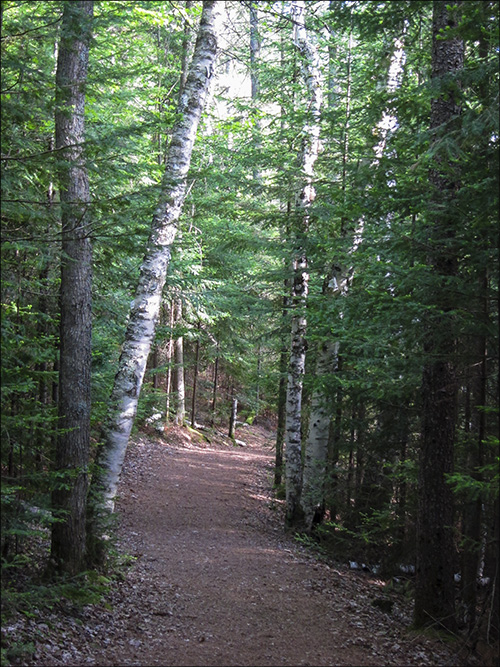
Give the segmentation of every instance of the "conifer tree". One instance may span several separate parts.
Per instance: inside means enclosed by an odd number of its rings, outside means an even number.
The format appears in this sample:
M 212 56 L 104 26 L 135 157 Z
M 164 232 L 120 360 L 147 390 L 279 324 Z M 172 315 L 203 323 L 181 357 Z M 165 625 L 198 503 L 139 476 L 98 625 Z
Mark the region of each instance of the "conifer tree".
M 436 307 L 426 313 L 427 327 L 424 344 L 425 363 L 422 386 L 423 400 L 422 448 L 420 456 L 415 613 L 414 621 L 417 626 L 439 623 L 452 631 L 455 627 L 453 570 L 450 566 L 450 555 L 453 551 L 453 496 L 445 476 L 453 471 L 453 462 L 457 408 L 456 337 L 452 313 L 455 304 L 451 285 L 458 272 L 456 237 L 461 220 L 455 203 L 461 175 L 442 152 L 436 151 L 429 177 L 432 190 L 428 232 L 432 249 L 429 256 L 431 270 L 437 280 L 430 303 Z M 438 95 L 432 100 L 430 126 L 437 143 L 443 130 L 450 132 L 452 124 L 458 123 L 460 108 L 457 76 L 463 68 L 464 56 L 464 44 L 462 38 L 454 33 L 458 25 L 457 8 L 451 8 L 444 0 L 434 0 L 433 10 L 432 77 L 438 88 Z
M 57 63 L 56 86 L 55 147 L 59 152 L 58 165 L 62 226 L 62 249 L 59 396 L 59 428 L 56 452 L 56 470 L 61 476 L 60 487 L 53 490 L 53 504 L 57 520 L 52 527 L 52 556 L 57 566 L 73 574 L 83 570 L 86 546 L 85 531 L 87 487 L 90 450 L 91 300 L 91 249 L 89 215 L 90 196 L 88 175 L 84 155 L 84 130 L 85 86 L 87 75 L 93 2 L 89 0 L 65 3 Z

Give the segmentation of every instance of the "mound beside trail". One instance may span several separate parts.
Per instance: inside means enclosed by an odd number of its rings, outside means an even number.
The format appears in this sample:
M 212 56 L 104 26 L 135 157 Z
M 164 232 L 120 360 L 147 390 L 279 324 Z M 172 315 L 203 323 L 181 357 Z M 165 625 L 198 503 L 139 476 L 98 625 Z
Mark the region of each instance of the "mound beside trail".
M 200 440 L 194 445 L 186 431 L 171 429 L 161 439 L 140 435 L 129 445 L 118 498 L 120 548 L 137 558 L 107 599 L 110 606 L 83 610 L 78 629 L 67 635 L 66 653 L 52 651 L 52 659 L 38 664 L 206 666 L 269 665 L 457 665 L 452 648 L 406 633 L 409 611 L 407 602 L 396 598 L 390 616 L 371 604 L 381 593 L 382 583 L 350 571 L 345 567 L 318 563 L 291 538 L 283 535 L 283 505 L 271 498 L 273 438 L 267 430 L 254 426 L 240 429 L 237 437 L 247 444 L 243 447 Z M 38 657 L 48 656 L 39 645 Z

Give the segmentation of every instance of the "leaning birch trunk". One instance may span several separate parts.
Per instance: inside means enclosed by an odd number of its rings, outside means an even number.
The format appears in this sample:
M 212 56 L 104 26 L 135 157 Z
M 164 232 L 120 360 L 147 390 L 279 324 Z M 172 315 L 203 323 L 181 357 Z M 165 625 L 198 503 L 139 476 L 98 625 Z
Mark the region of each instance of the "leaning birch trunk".
M 154 336 L 168 266 L 186 191 L 186 180 L 199 122 L 208 94 L 210 82 L 214 69 L 217 50 L 219 23 L 223 3 L 212 0 L 204 0 L 196 44 L 191 65 L 179 106 L 179 119 L 175 124 L 168 152 L 158 205 L 152 218 L 152 228 L 141 270 L 135 299 L 132 305 L 126 334 L 110 400 L 110 407 L 97 460 L 97 464 L 91 487 L 92 499 L 89 525 L 93 542 L 89 555 L 90 561 L 99 562 L 104 558 L 103 532 L 114 509 L 114 500 L 128 442 L 134 420 L 148 356 Z
M 315 190 L 313 185 L 314 167 L 319 151 L 320 119 L 322 99 L 322 84 L 318 52 L 311 43 L 305 27 L 305 1 L 292 2 L 291 12 L 294 25 L 294 43 L 301 56 L 304 76 L 309 98 L 310 120 L 304 127 L 304 142 L 300 163 L 303 181 L 301 189 L 297 196 L 295 206 L 297 214 L 296 243 L 292 265 L 293 274 L 292 299 L 291 346 L 287 388 L 285 430 L 286 523 L 289 528 L 301 522 L 300 499 L 302 480 L 301 443 L 302 390 L 305 368 L 306 346 L 305 338 L 307 324 L 305 311 L 307 299 L 309 278 L 305 246 L 309 225 L 310 209 L 315 197 Z
M 305 530 L 311 532 L 317 512 L 324 505 L 324 495 L 327 470 L 326 466 L 328 451 L 328 438 L 331 416 L 328 406 L 328 394 L 326 387 L 329 378 L 334 374 L 338 364 L 339 343 L 327 339 L 319 348 L 316 370 L 319 386 L 313 393 L 311 401 L 311 410 L 304 462 L 302 485 L 301 506 Z M 352 266 L 347 268 L 334 265 L 325 281 L 323 295 L 329 299 L 347 295 L 353 276 L 354 271 Z M 375 156 L 371 166 L 376 168 L 385 152 L 390 133 L 395 131 L 398 119 L 386 109 L 377 125 L 379 141 L 375 147 Z M 388 92 L 394 92 L 400 84 L 405 58 L 405 54 L 402 39 L 396 39 L 394 45 L 394 50 L 388 73 L 387 88 Z M 355 252 L 361 243 L 364 224 L 364 220 L 360 219 L 356 226 L 353 237 L 351 255 Z

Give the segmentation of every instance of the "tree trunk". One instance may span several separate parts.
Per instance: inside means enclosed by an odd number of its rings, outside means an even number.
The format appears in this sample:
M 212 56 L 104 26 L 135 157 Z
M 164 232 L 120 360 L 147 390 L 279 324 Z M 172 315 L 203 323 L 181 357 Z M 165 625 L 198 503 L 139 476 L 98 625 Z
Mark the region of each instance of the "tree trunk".
M 301 501 L 305 531 L 310 532 L 319 513 L 323 514 L 325 491 L 327 455 L 331 415 L 331 406 L 323 385 L 314 390 L 312 397 L 303 473 Z M 320 348 L 316 366 L 316 376 L 321 385 L 328 382 L 328 378 L 334 371 L 337 345 L 330 341 L 324 341 Z
M 330 420 L 328 445 L 327 464 L 327 473 L 326 477 L 324 506 L 325 510 L 329 510 L 331 521 L 335 522 L 338 511 L 338 481 L 337 466 L 340 455 L 340 447 L 342 427 L 343 409 L 343 392 L 341 387 L 338 387 L 335 398 L 335 416 Z M 341 371 L 342 360 L 336 352 L 337 361 L 335 371 L 337 373 Z M 317 518 L 320 520 L 324 517 L 324 513 Z
M 302 58 L 303 74 L 307 87 L 309 98 L 310 119 L 303 129 L 304 137 L 302 153 L 300 157 L 300 169 L 304 176 L 301 188 L 296 198 L 295 206 L 297 213 L 294 256 L 292 263 L 292 313 L 290 358 L 288 372 L 285 431 L 286 515 L 286 523 L 289 528 L 302 523 L 300 500 L 302 482 L 301 433 L 303 376 L 305 371 L 306 343 L 306 307 L 309 278 L 305 246 L 309 225 L 310 209 L 315 197 L 315 190 L 313 185 L 314 167 L 319 151 L 320 119 L 322 99 L 322 84 L 318 52 L 310 43 L 305 26 L 305 3 L 298 0 L 292 3 L 292 17 L 294 24 L 294 43 Z
M 260 157 L 261 145 L 261 123 L 258 114 L 259 85 L 258 62 L 260 54 L 259 20 L 258 15 L 257 2 L 252 0 L 249 7 L 250 13 L 250 67 L 251 89 L 251 96 L 254 116 L 253 123 L 253 143 L 256 154 Z M 254 166 L 253 173 L 253 180 L 260 185 L 262 180 L 260 169 Z
M 285 433 L 286 407 L 286 391 L 287 381 L 286 376 L 287 370 L 288 350 L 285 345 L 280 352 L 280 375 L 278 395 L 278 404 L 277 429 L 275 449 L 274 487 L 280 486 L 282 482 L 283 462 L 283 453 Z
M 439 284 L 435 286 L 430 300 L 436 309 L 427 313 L 427 331 L 424 349 L 427 361 L 423 371 L 423 418 L 419 478 L 417 534 L 417 564 L 414 621 L 416 627 L 439 624 L 452 631 L 455 627 L 453 565 L 453 500 L 451 487 L 446 481 L 446 475 L 452 473 L 457 401 L 457 380 L 454 362 L 455 348 L 455 335 L 450 313 L 454 305 L 454 298 L 450 291 L 449 280 L 457 273 L 457 259 L 454 250 L 454 240 L 458 222 L 452 209 L 458 186 L 458 177 L 452 178 L 450 164 L 444 164 L 442 154 L 434 156 L 434 169 L 430 172 L 432 215 L 431 227 L 428 234 L 435 248 L 428 261 Z M 463 67 L 464 45 L 460 38 L 448 36 L 448 30 L 458 25 L 457 17 L 445 0 L 435 0 L 433 14 L 432 78 L 439 81 L 459 71 Z M 444 128 L 449 132 L 452 121 L 460 113 L 455 94 L 449 89 L 432 101 L 430 126 L 439 142 L 440 131 Z
M 170 303 L 169 316 L 169 328 L 170 332 L 167 346 L 166 359 L 167 371 L 165 391 L 166 395 L 166 400 L 165 421 L 167 425 L 170 421 L 171 398 L 173 370 L 172 368 L 173 362 L 173 348 L 174 344 L 173 337 L 174 313 L 174 303 L 172 299 Z
M 186 84 L 188 73 L 188 68 L 189 58 L 192 47 L 192 43 L 193 33 L 188 20 L 185 20 L 182 45 L 181 66 L 181 74 L 179 88 L 179 103 Z M 193 0 L 186 0 L 185 5 L 185 10 L 190 10 L 193 5 Z
M 175 425 L 184 426 L 186 412 L 185 401 L 184 359 L 183 344 L 183 336 L 178 336 L 174 342 L 174 388 L 176 412 L 175 417 Z M 175 299 L 173 304 L 174 312 L 174 326 L 180 323 L 182 316 L 182 303 L 179 299 Z
M 360 522 L 359 514 L 361 505 L 365 466 L 365 456 L 366 406 L 363 397 L 355 399 L 353 406 L 353 413 L 352 417 L 354 426 L 352 434 L 352 443 L 355 447 L 354 488 L 353 498 L 349 505 L 348 527 L 353 530 L 357 530 Z
M 328 439 L 331 417 L 327 388 L 328 384 L 328 377 L 334 373 L 338 365 L 338 344 L 328 339 L 322 343 L 318 353 L 316 376 L 320 378 L 319 385 L 313 392 L 311 413 L 308 432 L 304 465 L 301 506 L 304 514 L 304 526 L 308 532 L 312 529 L 313 520 L 318 517 L 318 513 L 325 504 L 324 496 L 327 467 Z M 325 280 L 322 293 L 327 298 L 345 296 L 348 292 L 353 270 L 346 270 L 334 264 Z M 387 81 L 387 90 L 393 92 L 399 84 L 405 57 L 401 40 L 396 40 L 390 64 Z M 386 110 L 377 126 L 381 137 L 375 149 L 376 157 L 372 164 L 376 166 L 384 153 L 389 132 L 395 127 L 396 119 Z M 349 48 L 346 114 L 343 143 L 342 185 L 344 192 L 346 185 L 346 171 L 348 147 L 348 132 L 350 109 L 350 60 L 351 38 L 350 34 Z M 360 221 L 353 239 L 353 251 L 357 248 L 361 241 L 360 233 L 364 221 Z M 341 233 L 346 234 L 345 224 L 343 220 Z
M 85 92 L 93 11 L 93 2 L 89 0 L 65 2 L 57 64 L 55 128 L 57 149 L 62 151 L 58 165 L 62 226 L 62 260 L 60 298 L 61 310 L 60 330 L 59 409 L 59 434 L 56 447 L 56 472 L 63 475 L 52 495 L 55 516 L 62 520 L 53 524 L 51 552 L 57 567 L 71 574 L 84 570 L 86 539 L 85 521 L 90 447 L 90 427 L 91 317 L 92 257 L 88 208 L 90 201 L 89 184 L 84 155 L 84 120 Z
M 484 462 L 483 450 L 486 433 L 486 410 L 487 356 L 486 334 L 482 333 L 477 335 L 473 345 L 475 354 L 473 358 L 470 397 L 471 406 L 470 411 L 470 426 L 466 423 L 466 432 L 469 431 L 471 439 L 468 454 L 468 466 L 471 476 L 481 482 L 481 475 L 479 471 Z M 470 632 L 474 629 L 476 620 L 477 584 L 479 572 L 481 549 L 481 531 L 483 498 L 479 495 L 466 501 L 464 509 L 464 526 L 463 530 L 465 541 L 462 570 L 462 592 L 467 611 L 467 620 Z M 482 315 L 484 331 L 488 322 L 488 280 L 486 274 L 480 278 L 479 287 L 482 301 L 479 311 Z
M 92 546 L 91 560 L 99 560 L 105 556 L 101 550 L 104 544 L 101 540 L 106 519 L 114 510 L 114 500 L 127 445 L 137 409 L 137 405 L 147 359 L 154 335 L 173 242 L 177 232 L 177 225 L 186 192 L 186 180 L 190 164 L 192 151 L 201 114 L 205 105 L 214 68 L 217 51 L 219 17 L 224 4 L 214 0 L 204 0 L 198 35 L 188 77 L 179 103 L 178 118 L 174 126 L 162 182 L 159 202 L 152 219 L 152 228 L 141 270 L 136 296 L 131 309 L 129 321 L 111 397 L 110 408 L 97 461 L 98 467 L 92 481 L 93 511 L 90 521 L 95 542 Z
M 312 394 L 311 409 L 304 461 L 301 502 L 305 528 L 309 533 L 312 529 L 314 520 L 324 506 L 324 498 L 329 434 L 331 419 L 331 407 L 327 388 L 329 384 L 329 379 L 336 369 L 338 361 L 338 344 L 328 339 L 322 343 L 318 352 L 316 367 L 316 376 L 318 383 Z M 322 295 L 332 294 L 339 287 L 329 275 L 324 281 Z
M 157 390 L 159 387 L 159 374 L 157 370 L 159 365 L 159 352 L 157 343 L 154 347 L 152 357 L 152 369 L 153 373 L 152 384 L 154 389 Z
M 232 403 L 230 419 L 229 426 L 228 434 L 230 438 L 234 439 L 235 435 L 235 427 L 237 416 L 237 408 L 238 402 L 236 398 L 233 398 Z
M 192 404 L 191 405 L 191 424 L 192 428 L 196 428 L 196 409 L 197 389 L 197 385 L 199 369 L 200 343 L 199 337 L 195 344 L 195 362 L 193 372 Z M 200 329 L 200 325 L 198 323 L 198 330 Z
M 288 367 L 290 326 L 288 319 L 288 311 L 290 307 L 291 285 L 289 278 L 285 277 L 284 284 L 281 333 L 280 370 L 278 394 L 277 419 L 277 429 L 275 449 L 275 462 L 274 483 L 275 487 L 281 486 L 284 469 L 283 462 L 285 438 L 286 416 L 287 381 L 287 371 Z M 290 216 L 292 209 L 291 196 L 292 188 L 290 182 L 290 176 L 285 175 L 286 187 L 286 205 L 283 200 L 280 204 L 280 209 L 285 213 L 286 206 L 286 221 L 284 227 L 280 229 L 280 239 L 282 243 L 290 236 L 289 229 Z M 280 63 L 281 69 L 285 67 L 284 37 L 282 32 L 280 39 Z M 286 109 L 281 105 L 280 112 L 280 126 L 284 135 L 286 127 Z M 296 98 L 292 90 L 292 102 Z M 284 267 L 288 266 L 285 259 Z
M 212 399 L 212 412 L 211 425 L 214 426 L 215 424 L 217 395 L 218 381 L 219 357 L 220 352 L 219 343 L 217 343 L 216 356 L 214 364 L 213 388 Z
M 470 435 L 470 445 L 468 449 L 468 466 L 470 473 L 478 482 L 482 481 L 481 468 L 484 464 L 484 442 L 487 431 L 486 407 L 487 401 L 487 374 L 488 368 L 487 340 L 486 333 L 489 322 L 489 303 L 488 298 L 489 284 L 487 267 L 483 267 L 478 274 L 478 289 L 477 310 L 480 315 L 480 324 L 482 331 L 476 335 L 475 340 L 472 344 L 473 355 L 470 371 L 470 416 L 466 422 L 465 429 Z M 483 504 L 486 500 L 479 493 L 476 498 L 467 499 L 464 510 L 463 536 L 465 540 L 462 568 L 462 593 L 465 606 L 469 630 L 473 645 L 477 638 L 479 629 L 476 625 L 477 581 L 480 574 L 482 555 L 482 524 L 484 520 Z M 483 67 L 488 62 L 489 46 L 486 36 L 486 31 L 482 31 L 478 47 L 478 54 Z M 488 103 L 490 84 L 484 80 L 479 87 L 479 96 L 482 104 L 485 109 Z M 488 0 L 483 0 L 481 4 L 482 23 L 486 23 L 490 8 Z M 486 151 L 483 158 L 488 161 Z
M 406 475 L 402 475 L 398 484 L 397 505 L 397 513 L 400 524 L 398 533 L 398 537 L 400 544 L 400 551 L 406 554 L 408 537 L 408 517 L 407 506 L 408 483 Z M 401 433 L 399 457 L 400 463 L 404 463 L 408 455 L 409 427 L 409 421 L 406 409 L 402 409 L 400 412 Z

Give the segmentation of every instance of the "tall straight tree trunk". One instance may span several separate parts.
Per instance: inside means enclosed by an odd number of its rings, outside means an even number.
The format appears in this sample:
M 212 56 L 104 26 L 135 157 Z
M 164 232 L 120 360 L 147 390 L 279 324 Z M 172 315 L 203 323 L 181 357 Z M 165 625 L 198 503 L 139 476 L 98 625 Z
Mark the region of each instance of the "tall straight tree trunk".
M 316 365 L 316 376 L 321 384 L 313 391 L 303 471 L 303 487 L 300 501 L 303 514 L 304 527 L 308 533 L 312 530 L 313 523 L 324 504 L 325 482 L 329 435 L 331 419 L 331 403 L 327 386 L 329 379 L 335 371 L 338 361 L 338 352 L 339 344 L 330 339 L 326 339 L 319 348 Z M 338 287 L 332 276 L 325 279 L 322 292 L 325 296 L 334 292 Z
M 459 175 L 454 173 L 445 156 L 437 154 L 433 159 L 433 168 L 429 176 L 432 189 L 429 229 L 428 233 L 433 249 L 428 261 L 438 283 L 430 296 L 430 303 L 435 309 L 427 314 L 427 331 L 424 347 L 426 358 L 422 382 L 423 404 L 422 438 L 419 471 L 417 538 L 417 561 L 414 622 L 417 627 L 438 623 L 452 631 L 455 626 L 453 569 L 449 558 L 453 552 L 453 500 L 451 487 L 446 480 L 446 475 L 452 473 L 457 405 L 457 381 L 455 363 L 455 334 L 450 313 L 455 305 L 449 284 L 457 272 L 457 260 L 454 243 L 457 228 L 460 223 L 453 205 L 459 185 Z M 439 142 L 443 130 L 449 132 L 453 122 L 460 114 L 456 89 L 443 81 L 463 69 L 464 41 L 447 31 L 458 26 L 457 10 L 450 7 L 446 0 L 435 0 L 433 9 L 432 79 L 447 87 L 431 103 L 430 127 Z
M 154 347 L 151 357 L 152 357 L 152 362 L 151 362 L 153 374 L 152 383 L 153 387 L 155 390 L 159 388 L 159 374 L 157 371 L 159 364 L 159 354 L 158 343 Z
M 483 330 L 477 334 L 472 345 L 473 354 L 470 383 L 470 422 L 466 424 L 466 431 L 470 429 L 470 442 L 468 466 L 472 476 L 478 481 L 482 480 L 480 469 L 484 463 L 484 441 L 487 431 L 487 415 L 486 411 L 488 366 L 487 339 L 486 333 L 489 321 L 489 302 L 487 296 L 489 288 L 488 270 L 486 266 L 479 271 L 477 308 L 480 315 L 480 321 Z M 476 498 L 467 500 L 464 510 L 464 520 L 463 533 L 465 540 L 465 545 L 462 568 L 462 593 L 466 608 L 469 631 L 473 633 L 471 639 L 475 643 L 479 629 L 476 622 L 477 590 L 477 582 L 480 572 L 482 556 L 481 551 L 484 497 L 479 493 Z M 483 31 L 479 40 L 478 53 L 481 63 L 486 66 L 489 54 L 489 46 L 486 36 L 486 31 Z M 487 107 L 492 82 L 482 81 L 479 87 L 479 95 L 483 108 Z M 481 0 L 481 12 L 483 25 L 487 24 L 487 17 L 491 7 L 488 0 Z M 489 142 L 489 136 L 482 139 Z M 497 604 L 497 618 L 499 613 Z M 498 580 L 495 585 L 498 589 Z M 485 154 L 485 160 L 489 160 Z M 489 170 L 493 170 L 492 164 Z
M 85 525 L 90 447 L 90 421 L 91 315 L 92 257 L 88 208 L 90 201 L 89 184 L 84 155 L 84 122 L 85 92 L 93 11 L 93 1 L 80 0 L 75 2 L 65 2 L 57 64 L 55 128 L 57 150 L 61 151 L 58 165 L 62 226 L 62 258 L 60 299 L 61 309 L 60 331 L 59 404 L 59 433 L 56 446 L 56 471 L 67 476 L 53 492 L 53 504 L 55 513 L 61 520 L 53 524 L 51 551 L 57 567 L 72 574 L 84 569 L 86 542 L 86 529 Z
M 485 333 L 488 325 L 488 279 L 486 269 L 479 279 L 479 294 L 477 310 L 483 330 L 477 334 L 472 344 L 472 357 L 469 363 L 464 414 L 464 431 L 467 436 L 467 469 L 472 478 L 480 482 L 482 481 L 481 468 L 484 463 L 484 442 L 486 434 L 487 368 L 487 341 Z M 482 493 L 475 493 L 474 497 L 465 499 L 463 510 L 462 536 L 464 540 L 461 568 L 462 595 L 465 608 L 465 618 L 473 644 L 477 641 L 478 633 L 476 608 L 477 604 L 477 582 L 480 575 L 482 556 L 483 500 Z
M 195 343 L 195 361 L 193 371 L 192 401 L 191 402 L 191 424 L 192 428 L 196 428 L 196 414 L 197 392 L 198 379 L 199 369 L 200 347 L 200 341 L 198 337 Z M 197 328 L 199 333 L 201 327 L 199 322 Z
M 277 488 L 282 485 L 286 419 L 287 385 L 287 375 L 289 355 L 289 347 L 290 325 L 288 321 L 288 311 L 290 307 L 291 293 L 291 284 L 289 278 L 285 277 L 283 286 L 284 290 L 283 296 L 282 322 L 280 335 L 281 339 L 280 364 L 279 368 L 280 374 L 278 393 L 277 418 L 277 428 L 275 448 L 275 463 L 274 484 Z M 293 188 L 289 187 L 289 176 L 285 190 L 287 197 L 286 203 L 280 202 L 280 208 L 284 213 L 286 205 L 286 222 L 280 236 L 282 241 L 290 236 L 289 224 L 292 207 L 290 193 Z M 284 37 L 282 32 L 280 40 L 280 67 L 285 68 Z M 280 126 L 284 136 L 286 124 L 285 120 L 286 114 L 285 108 L 282 106 L 280 110 Z M 292 90 L 292 100 L 294 101 L 295 96 Z M 285 260 L 284 269 L 287 264 Z
M 278 394 L 278 408 L 277 429 L 275 449 L 274 484 L 275 488 L 282 484 L 283 453 L 285 432 L 286 408 L 286 387 L 287 381 L 286 377 L 288 358 L 288 349 L 285 345 L 280 352 L 280 376 Z
M 473 478 L 480 482 L 481 478 L 480 468 L 483 464 L 483 444 L 486 432 L 486 414 L 485 409 L 486 401 L 487 362 L 486 334 L 480 333 L 473 344 L 475 355 L 472 371 L 471 386 L 471 395 L 470 446 L 468 454 L 468 467 Z M 476 497 L 467 501 L 464 508 L 464 524 L 463 529 L 465 540 L 465 544 L 462 571 L 462 589 L 464 602 L 467 610 L 467 619 L 469 630 L 473 632 L 476 622 L 477 580 L 479 574 L 483 499 L 479 493 Z M 486 322 L 488 318 L 488 309 L 487 299 L 483 298 L 483 315 Z M 487 294 L 487 277 L 481 286 Z
M 288 373 L 285 432 L 286 514 L 286 523 L 289 528 L 300 524 L 302 520 L 300 502 L 302 481 L 301 438 L 302 403 L 302 391 L 306 352 L 306 308 L 309 278 L 306 245 L 310 216 L 310 209 L 315 197 L 314 178 L 314 167 L 319 151 L 320 119 L 322 100 L 322 81 L 318 51 L 311 43 L 305 27 L 305 2 L 296 0 L 291 6 L 291 13 L 294 26 L 294 43 L 301 57 L 303 73 L 308 93 L 309 117 L 303 128 L 303 147 L 300 159 L 300 169 L 302 177 L 302 184 L 295 201 L 296 217 L 294 233 L 295 239 L 294 257 L 292 263 L 292 297 L 291 346 Z
M 303 487 L 300 501 L 303 514 L 303 521 L 306 532 L 312 531 L 313 524 L 323 513 L 324 504 L 328 446 L 331 417 L 331 407 L 327 392 L 323 386 L 313 392 L 311 403 L 311 410 L 304 462 L 303 477 Z M 322 383 L 334 372 L 337 344 L 328 340 L 323 342 L 318 352 L 318 358 L 316 366 L 316 373 Z
M 259 155 L 261 148 L 261 123 L 258 114 L 259 85 L 258 62 L 260 54 L 259 20 L 257 7 L 258 3 L 252 0 L 249 7 L 250 13 L 250 67 L 251 89 L 251 97 L 253 105 L 253 112 L 254 116 L 253 125 L 254 126 L 253 135 L 254 151 Z M 262 179 L 261 173 L 258 167 L 254 167 L 253 172 L 253 180 L 260 185 Z
M 167 425 L 170 420 L 171 398 L 172 383 L 173 371 L 172 367 L 173 363 L 173 346 L 174 342 L 173 337 L 174 311 L 174 303 L 172 299 L 170 302 L 169 317 L 169 328 L 170 332 L 167 346 L 166 357 L 167 372 L 165 389 L 166 397 L 165 421 Z
M 233 440 L 235 436 L 235 430 L 237 415 L 237 411 L 238 403 L 237 399 L 233 397 L 231 405 L 231 410 L 229 423 L 228 436 Z M 232 392 L 234 394 L 234 388 Z
M 330 398 L 328 388 L 330 384 L 330 379 L 338 368 L 339 343 L 326 337 L 318 351 L 316 370 L 318 385 L 313 391 L 303 471 L 301 505 L 306 531 L 311 531 L 313 523 L 324 505 L 325 484 L 327 473 L 328 440 L 331 421 Z M 347 270 L 334 263 L 323 283 L 322 295 L 326 298 L 345 297 L 348 293 L 353 271 L 352 266 Z M 387 80 L 387 89 L 391 93 L 398 87 L 405 59 L 402 41 L 396 39 L 390 63 Z M 375 148 L 376 156 L 371 165 L 376 167 L 383 156 L 387 143 L 389 132 L 396 127 L 396 119 L 386 109 L 377 127 L 381 137 Z M 350 60 L 351 38 L 350 33 L 348 68 L 346 113 L 343 142 L 342 181 L 342 189 L 345 195 L 348 146 L 348 134 L 350 110 Z M 360 232 L 364 223 L 360 220 L 354 233 L 352 251 L 356 250 L 361 241 Z M 341 232 L 344 236 L 347 231 L 343 219 Z
M 331 519 L 335 521 L 337 516 L 338 496 L 338 475 L 336 470 L 340 455 L 340 446 L 342 430 L 343 410 L 343 391 L 341 385 L 337 389 L 334 400 L 335 410 L 334 416 L 330 419 L 329 430 L 327 458 L 327 474 L 325 482 L 325 498 L 323 504 L 325 511 L 329 510 Z M 342 359 L 338 354 L 338 349 L 335 353 L 335 361 L 334 373 L 340 373 L 342 366 Z M 321 515 L 316 516 L 318 520 L 322 520 L 324 516 L 324 511 Z
M 184 357 L 183 336 L 178 335 L 174 341 L 174 384 L 175 406 L 175 424 L 182 426 L 184 425 L 186 412 L 185 401 Z M 180 298 L 174 300 L 173 308 L 174 310 L 174 327 L 180 323 L 182 318 L 182 302 Z
M 212 406 L 211 410 L 212 414 L 211 419 L 211 425 L 213 426 L 215 425 L 216 409 L 217 399 L 218 377 L 219 366 L 220 346 L 217 341 L 216 352 L 216 356 L 214 364 L 213 386 L 212 397 Z
M 217 52 L 219 21 L 224 3 L 212 0 L 204 0 L 202 13 L 192 61 L 178 110 L 178 118 L 173 129 L 158 204 L 153 216 L 151 233 L 142 265 L 135 299 L 133 303 L 110 402 L 110 407 L 97 460 L 98 467 L 92 481 L 93 510 L 90 519 L 93 541 L 90 559 L 99 562 L 104 556 L 102 538 L 107 517 L 112 513 L 119 478 L 130 434 L 135 417 L 147 359 L 154 336 L 168 266 L 186 191 L 186 181 L 199 122 L 208 95 L 210 82 L 214 71 Z

